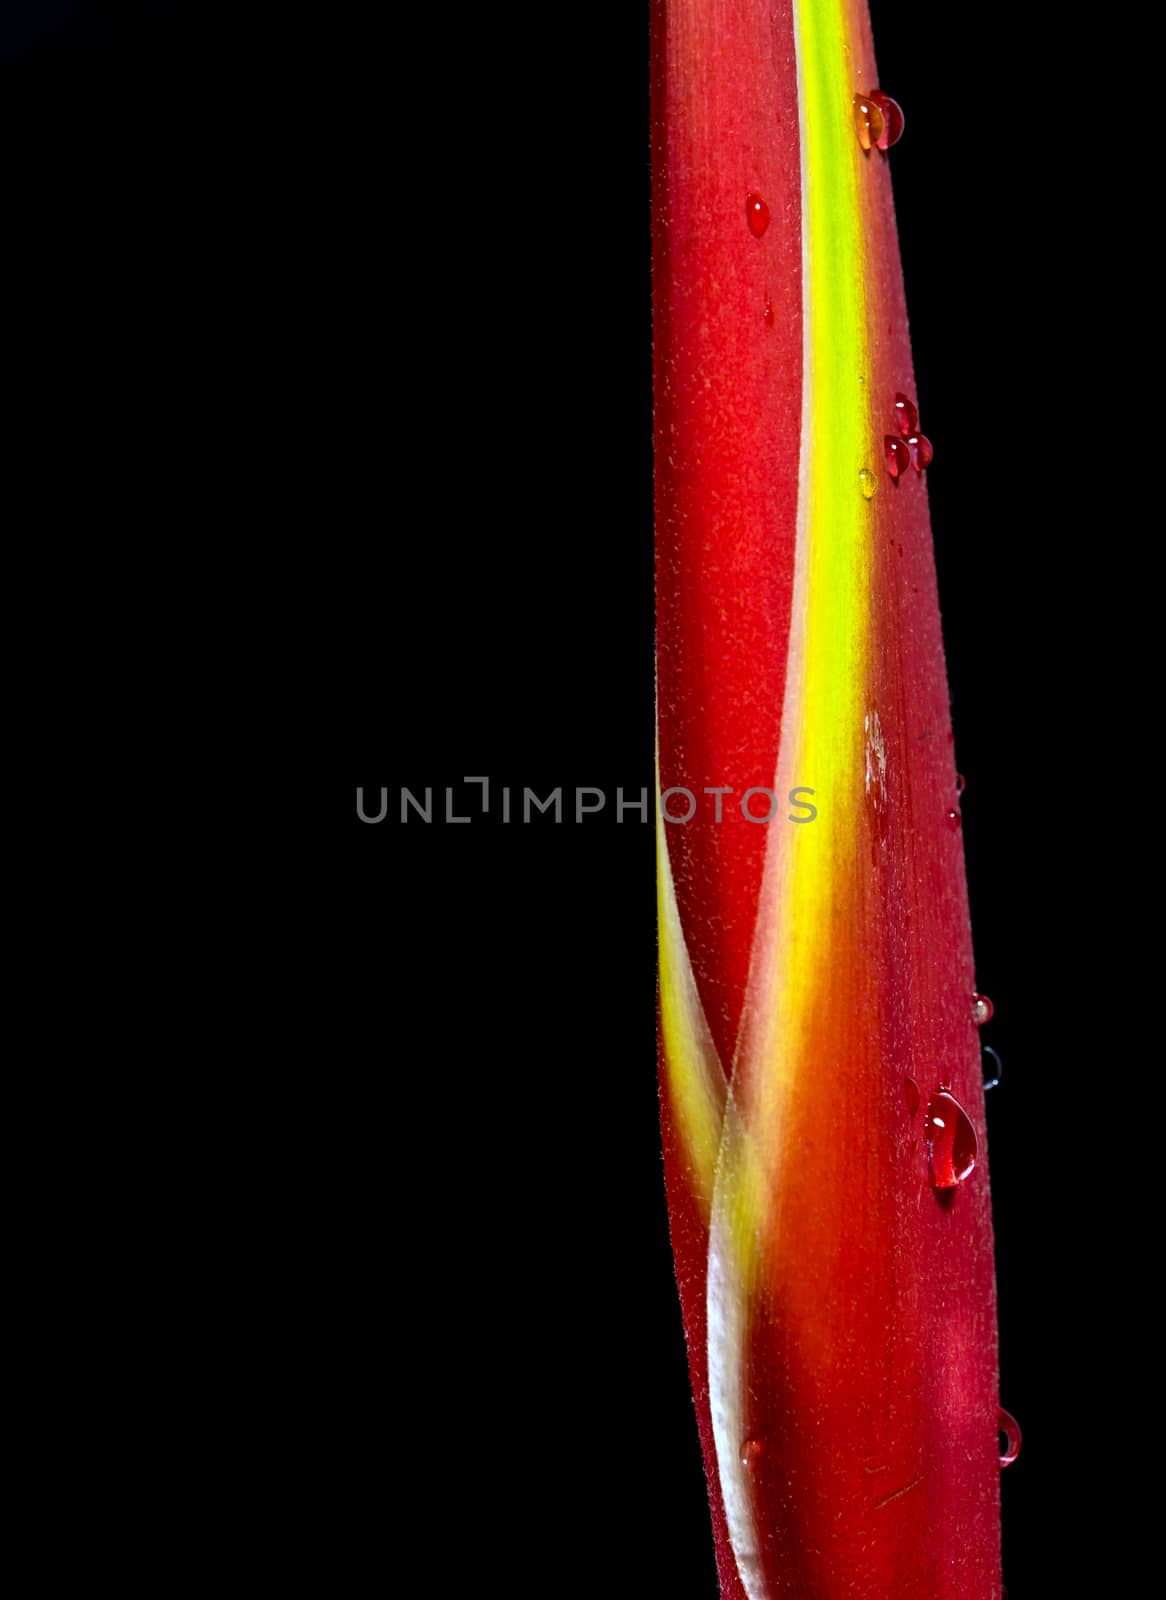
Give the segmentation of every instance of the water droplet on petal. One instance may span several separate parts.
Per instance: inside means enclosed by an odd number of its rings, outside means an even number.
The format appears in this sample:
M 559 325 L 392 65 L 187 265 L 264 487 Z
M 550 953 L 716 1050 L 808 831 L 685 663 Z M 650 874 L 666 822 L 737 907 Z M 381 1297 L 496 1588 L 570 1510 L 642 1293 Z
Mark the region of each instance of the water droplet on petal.
M 747 198 L 747 219 L 750 230 L 756 238 L 760 238 L 765 232 L 769 224 L 770 218 L 769 208 L 761 196 L 755 193 L 750 193 Z
M 907 445 L 901 437 L 885 436 L 885 451 L 888 471 L 892 479 L 896 479 L 907 470 L 911 460 Z
M 900 432 L 905 438 L 915 434 L 918 428 L 918 411 L 915 405 L 907 396 L 900 392 L 895 395 L 895 413 Z
M 921 434 L 915 434 L 907 439 L 907 444 L 916 472 L 920 473 L 927 468 L 933 459 L 933 448 L 927 437 Z
M 751 1438 L 746 1440 L 741 1444 L 740 1457 L 743 1466 L 749 1468 L 753 1466 L 761 1456 L 763 1452 L 762 1442 L 757 1439 Z
M 998 1053 L 991 1047 L 982 1047 L 982 1065 L 984 1076 L 983 1088 L 986 1092 L 998 1086 L 1002 1078 L 1002 1063 Z
M 966 786 L 966 778 L 961 774 L 957 772 L 956 777 L 956 787 L 957 795 L 961 795 L 965 792 Z
M 1020 1451 L 1022 1441 L 1020 1428 L 1015 1419 L 1001 1406 L 998 1410 L 998 1430 L 1004 1436 L 1006 1443 L 1005 1451 L 1000 1455 L 1000 1465 L 1002 1469 L 1015 1461 Z
M 765 304 L 763 316 L 765 321 L 768 326 L 772 327 L 774 323 L 774 313 L 771 301 L 767 299 Z
M 909 1112 L 912 1117 L 917 1113 L 920 1102 L 920 1092 L 917 1085 L 913 1079 L 905 1076 L 903 1088 Z
M 948 811 L 946 815 L 947 825 L 954 831 L 959 830 L 962 824 L 962 817 L 959 810 L 953 808 Z
M 859 93 L 854 98 L 856 129 L 861 147 L 868 152 L 879 143 L 885 132 L 885 121 L 883 112 L 870 96 Z
M 905 120 L 901 107 L 892 97 L 876 89 L 869 94 L 868 99 L 881 114 L 883 123 L 882 129 L 876 141 L 879 149 L 885 151 L 898 142 L 902 135 Z
M 966 1112 L 951 1093 L 942 1089 L 931 1096 L 926 1113 L 927 1152 L 932 1185 L 938 1190 L 954 1189 L 969 1176 L 976 1164 L 978 1143 L 974 1128 Z
M 858 474 L 860 490 L 864 499 L 870 500 L 876 492 L 877 484 L 877 478 L 875 473 L 869 469 L 863 467 Z
M 978 993 L 974 993 L 972 999 L 973 1020 L 977 1026 L 982 1026 L 991 1020 L 994 1014 L 994 1004 L 988 996 Z

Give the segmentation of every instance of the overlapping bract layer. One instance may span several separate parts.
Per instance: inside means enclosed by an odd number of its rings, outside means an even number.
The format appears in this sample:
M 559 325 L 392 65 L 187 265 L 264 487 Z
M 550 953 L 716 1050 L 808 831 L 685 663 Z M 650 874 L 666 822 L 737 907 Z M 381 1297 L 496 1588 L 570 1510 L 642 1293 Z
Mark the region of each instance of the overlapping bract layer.
M 924 479 L 912 471 L 893 482 L 882 467 L 883 438 L 896 427 L 896 395 L 914 393 L 887 159 L 855 136 L 854 90 L 878 83 L 862 0 L 655 0 L 653 56 L 659 787 L 732 790 L 733 796 L 659 829 L 661 1097 L 672 1234 L 710 1490 L 723 1595 L 763 1600 L 786 1596 L 996 1600 L 999 1584 L 996 1332 L 986 1161 L 943 1204 L 930 1184 L 921 1112 L 904 1088 L 949 1089 L 983 1129 L 961 834 L 947 826 L 956 784 Z M 816 818 L 751 823 L 734 800 L 752 787 L 813 789 Z M 768 226 L 750 226 L 749 198 L 764 198 Z

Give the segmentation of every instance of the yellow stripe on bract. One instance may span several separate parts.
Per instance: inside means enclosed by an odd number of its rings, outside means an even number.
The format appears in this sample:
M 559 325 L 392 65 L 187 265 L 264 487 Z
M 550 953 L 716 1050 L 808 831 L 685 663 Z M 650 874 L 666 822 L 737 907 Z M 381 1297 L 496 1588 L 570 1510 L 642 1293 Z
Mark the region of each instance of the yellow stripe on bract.
M 828 933 L 837 885 L 850 877 L 862 822 L 862 767 L 872 509 L 860 492 L 858 474 L 874 457 L 865 384 L 869 372 L 864 252 L 858 192 L 862 154 L 855 132 L 842 0 L 798 0 L 795 9 L 801 119 L 803 212 L 803 399 L 797 551 L 776 793 L 812 787 L 818 814 L 812 823 L 797 825 L 778 819 L 771 827 L 750 976 L 749 994 L 733 1078 L 737 1133 L 748 1147 L 729 1152 L 729 1122 L 718 1182 L 725 1186 L 739 1267 L 749 1288 L 757 1238 L 773 1200 L 782 1157 L 781 1127 L 802 1066 L 804 1034 L 830 964 Z M 765 1175 L 759 1190 L 752 1170 L 758 1162 Z
M 708 1337 L 710 1400 L 720 1479 L 733 1550 L 749 1600 L 767 1600 L 768 1593 L 741 1448 L 746 1428 L 744 1353 L 760 1270 L 762 1241 L 773 1247 L 771 1217 L 781 1198 L 785 1126 L 802 1075 L 813 1068 L 804 1051 L 817 995 L 830 976 L 830 928 L 837 886 L 849 877 L 862 825 L 861 774 L 872 510 L 860 493 L 858 472 L 875 464 L 865 385 L 869 372 L 859 191 L 861 153 L 854 124 L 844 0 L 794 0 L 801 147 L 803 256 L 803 398 L 796 566 L 776 792 L 782 796 L 798 785 L 813 789 L 818 818 L 800 827 L 777 818 L 770 831 L 745 1014 L 726 1107 L 710 1234 Z
M 869 534 L 874 512 L 859 490 L 859 471 L 873 462 L 867 386 L 869 372 L 864 248 L 858 187 L 863 157 L 855 133 L 844 3 L 799 0 L 796 8 L 803 162 L 803 217 L 806 282 L 803 292 L 805 363 L 803 428 L 810 431 L 803 454 L 800 500 L 808 537 L 809 571 L 805 597 L 806 654 L 803 704 L 788 729 L 801 741 L 795 763 L 804 783 L 821 788 L 824 802 L 810 832 L 815 849 L 799 858 L 822 862 L 822 879 L 807 890 L 823 903 L 829 894 L 824 870 L 852 857 L 856 844 L 855 778 L 860 754 L 869 582 Z
M 689 1183 L 706 1224 L 711 1213 L 716 1165 L 721 1142 L 725 1092 L 725 1074 L 709 1030 L 696 985 L 678 911 L 657 780 L 656 811 L 660 1008 L 666 1082 L 677 1130 L 688 1166 Z

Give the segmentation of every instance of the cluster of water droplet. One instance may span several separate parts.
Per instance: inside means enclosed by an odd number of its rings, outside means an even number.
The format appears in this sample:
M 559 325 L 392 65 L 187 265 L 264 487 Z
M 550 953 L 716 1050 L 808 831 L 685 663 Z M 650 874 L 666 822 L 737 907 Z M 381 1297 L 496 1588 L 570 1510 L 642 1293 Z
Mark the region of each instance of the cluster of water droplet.
M 919 475 L 931 464 L 934 452 L 930 441 L 918 430 L 919 414 L 916 406 L 904 393 L 896 393 L 894 405 L 898 434 L 885 436 L 885 453 L 888 471 L 892 479 L 898 479 L 911 465 Z
M 985 1092 L 998 1087 L 1002 1079 L 1002 1063 L 998 1052 L 990 1046 L 981 1046 L 983 1072 L 983 1085 Z M 978 992 L 972 995 L 972 1019 L 976 1027 L 982 1027 L 991 1021 L 995 1010 L 993 1002 L 987 995 Z

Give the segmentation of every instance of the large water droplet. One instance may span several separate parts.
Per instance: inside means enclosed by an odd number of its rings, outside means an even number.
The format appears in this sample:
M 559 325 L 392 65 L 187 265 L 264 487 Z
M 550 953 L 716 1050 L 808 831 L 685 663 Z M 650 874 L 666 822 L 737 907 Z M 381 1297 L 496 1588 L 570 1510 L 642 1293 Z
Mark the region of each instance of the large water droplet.
M 875 473 L 869 469 L 864 468 L 858 473 L 860 490 L 864 499 L 870 500 L 876 492 L 877 484 L 877 478 Z
M 769 208 L 761 196 L 755 193 L 750 193 L 747 198 L 747 219 L 750 230 L 756 238 L 760 238 L 765 232 L 769 224 L 770 218 Z
M 871 96 L 860 93 L 855 95 L 854 100 L 856 129 L 862 149 L 868 152 L 879 143 L 885 132 L 885 121 L 883 112 Z
M 961 774 L 957 772 L 956 777 L 956 789 L 957 795 L 962 795 L 966 789 L 966 778 Z
M 928 467 L 933 459 L 933 448 L 928 438 L 920 433 L 916 433 L 907 438 L 907 444 L 916 472 L 920 473 Z
M 907 396 L 900 392 L 895 395 L 895 413 L 900 432 L 905 438 L 915 434 L 918 428 L 918 409 Z
M 887 468 L 892 479 L 897 479 L 901 473 L 906 472 L 911 462 L 911 457 L 906 442 L 902 438 L 891 436 L 885 436 L 885 449 Z
M 879 149 L 885 151 L 898 142 L 902 134 L 905 120 L 901 107 L 892 97 L 879 90 L 871 91 L 867 98 L 881 113 L 883 125 L 882 129 L 876 141 Z
M 952 808 L 946 814 L 946 819 L 948 827 L 954 831 L 959 830 L 962 824 L 962 817 L 959 810 Z
M 950 1092 L 942 1089 L 933 1094 L 928 1104 L 925 1121 L 928 1158 L 932 1184 L 937 1189 L 943 1190 L 955 1188 L 966 1179 L 975 1167 L 978 1150 L 976 1133 L 968 1115 Z
M 1020 1451 L 1022 1441 L 1020 1428 L 1015 1419 L 1001 1406 L 998 1410 L 998 1430 L 1005 1437 L 1006 1445 L 1004 1452 L 1000 1456 L 1000 1465 L 1002 1469 L 1015 1461 Z
M 984 1077 L 983 1087 L 986 1092 L 998 1086 L 1002 1079 L 1002 1064 L 999 1054 L 991 1047 L 982 1047 L 982 1065 Z
M 759 1439 L 750 1438 L 743 1441 L 740 1451 L 740 1458 L 743 1466 L 750 1469 L 758 1461 L 763 1453 L 763 1444 Z
M 972 1008 L 973 1020 L 977 1026 L 983 1026 L 991 1020 L 994 1014 L 994 1004 L 988 996 L 980 993 L 974 993 L 972 999 Z

